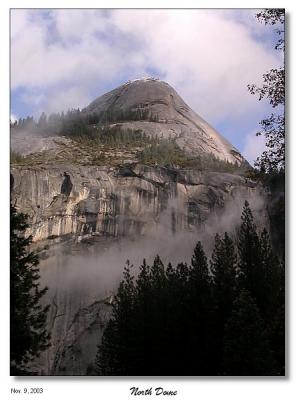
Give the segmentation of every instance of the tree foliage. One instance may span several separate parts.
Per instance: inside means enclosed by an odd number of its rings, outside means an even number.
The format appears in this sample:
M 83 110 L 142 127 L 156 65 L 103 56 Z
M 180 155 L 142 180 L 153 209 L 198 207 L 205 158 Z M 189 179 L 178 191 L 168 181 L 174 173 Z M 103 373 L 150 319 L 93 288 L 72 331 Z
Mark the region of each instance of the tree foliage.
M 250 207 L 246 201 L 242 215 L 242 220 L 238 235 L 234 240 L 226 233 L 222 236 L 216 235 L 211 261 L 207 259 L 201 241 L 196 244 L 190 264 L 181 263 L 174 267 L 170 264 L 165 266 L 158 255 L 151 266 L 144 261 L 140 268 L 138 275 L 130 265 L 124 270 L 124 278 L 119 287 L 113 307 L 113 315 L 106 328 L 96 359 L 97 372 L 101 375 L 149 375 L 154 376 L 167 375 L 284 375 L 284 271 L 282 265 L 273 253 L 266 229 L 259 235 Z
M 261 22 L 265 24 L 282 26 L 285 24 L 285 9 L 280 8 L 276 9 L 270 8 L 272 9 L 266 9 L 256 14 L 257 19 Z M 283 34 L 284 36 L 284 29 L 278 28 L 276 31 L 278 35 L 280 35 L 279 39 L 275 46 L 275 49 L 284 49 L 285 44 Z
M 15 207 L 11 206 L 10 262 L 10 349 L 11 371 L 11 375 L 25 375 L 30 374 L 27 364 L 40 354 L 44 350 L 49 346 L 49 335 L 46 330 L 45 325 L 49 306 L 42 306 L 40 302 L 48 288 L 40 288 L 39 278 L 38 257 L 34 252 L 31 252 L 27 249 L 31 242 L 31 237 L 25 237 L 24 233 L 28 226 L 25 215 L 17 212 Z
M 269 340 L 269 336 L 266 330 L 266 326 L 255 301 L 247 290 L 241 290 L 235 300 L 230 318 L 227 320 L 224 331 L 223 360 L 223 371 L 224 375 L 235 375 L 244 376 L 255 375 L 262 376 L 275 374 L 274 370 L 275 364 L 271 347 Z
M 221 160 L 217 158 L 212 154 L 200 153 L 202 154 L 192 155 L 188 154 L 185 150 L 179 147 L 175 138 L 161 138 L 146 145 L 143 149 L 138 152 L 138 157 L 141 163 L 146 164 L 164 166 L 169 166 L 187 168 L 195 168 L 201 170 L 205 170 L 227 172 L 231 173 L 239 170 L 239 166 L 228 161 Z
M 283 170 L 285 167 L 285 117 L 284 113 L 285 97 L 285 71 L 284 66 L 279 68 L 274 68 L 263 75 L 263 84 L 261 88 L 254 84 L 248 85 L 248 89 L 251 93 L 259 96 L 259 100 L 266 98 L 274 109 L 278 110 L 270 115 L 270 116 L 260 122 L 261 129 L 256 135 L 264 135 L 266 139 L 266 145 L 267 149 L 263 153 L 256 161 L 255 166 L 266 172 Z M 285 9 L 266 9 L 255 15 L 257 19 L 266 25 L 278 25 L 276 32 L 280 36 L 275 46 L 276 50 L 284 51 L 285 47 L 284 35 Z

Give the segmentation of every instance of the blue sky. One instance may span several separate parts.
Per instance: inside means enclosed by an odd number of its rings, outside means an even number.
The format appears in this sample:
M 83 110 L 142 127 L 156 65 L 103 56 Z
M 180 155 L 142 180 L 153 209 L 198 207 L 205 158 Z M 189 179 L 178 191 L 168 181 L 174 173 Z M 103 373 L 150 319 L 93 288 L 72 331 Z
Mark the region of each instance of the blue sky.
M 11 115 L 17 118 L 33 115 L 37 118 L 42 111 L 49 113 L 85 106 L 96 97 L 131 79 L 149 75 L 163 79 L 173 86 L 188 104 L 242 152 L 251 163 L 262 151 L 264 146 L 263 138 L 255 136 L 259 121 L 271 112 L 269 104 L 249 94 L 247 83 L 261 84 L 262 74 L 272 68 L 283 64 L 283 54 L 272 49 L 277 38 L 274 30 L 256 21 L 255 16 L 256 10 L 183 10 L 65 10 L 11 10 Z

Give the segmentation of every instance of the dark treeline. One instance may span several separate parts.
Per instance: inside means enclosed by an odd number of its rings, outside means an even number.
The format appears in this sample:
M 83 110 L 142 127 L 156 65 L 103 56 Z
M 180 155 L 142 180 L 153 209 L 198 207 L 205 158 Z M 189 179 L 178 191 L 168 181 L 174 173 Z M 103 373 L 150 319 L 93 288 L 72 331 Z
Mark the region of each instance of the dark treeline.
M 110 123 L 132 121 L 137 121 L 142 120 L 154 122 L 158 122 L 158 117 L 154 115 L 148 110 L 139 107 L 134 110 L 117 112 L 113 111 L 107 111 L 99 113 L 87 113 L 83 110 L 77 109 L 72 109 L 65 112 L 57 113 L 53 113 L 48 116 L 43 112 L 37 121 L 31 115 L 25 118 L 21 118 L 17 121 L 11 123 L 11 127 L 12 131 L 21 131 L 23 130 L 47 136 L 55 135 L 76 136 L 85 135 L 93 137 L 96 132 L 96 128 Z
M 102 343 L 99 347 L 96 359 L 96 373 L 100 375 L 186 376 L 255 375 L 285 375 L 285 293 L 284 264 L 273 254 L 268 234 L 265 229 L 259 234 L 254 223 L 251 209 L 246 201 L 243 211 L 241 225 L 234 240 L 226 233 L 222 236 L 216 235 L 212 256 L 208 261 L 201 243 L 197 243 L 190 264 L 180 263 L 175 267 L 170 264 L 165 267 L 158 255 L 151 266 L 144 261 L 136 278 L 131 271 L 132 267 L 128 264 L 124 271 L 124 277 L 119 287 L 113 306 L 113 314 L 104 332 Z
M 153 165 L 155 164 L 165 166 L 178 166 L 184 168 L 194 168 L 206 170 L 225 172 L 232 172 L 239 171 L 239 168 L 237 164 L 233 164 L 227 161 L 221 160 L 217 158 L 212 154 L 203 153 L 194 155 L 190 155 L 183 149 L 178 146 L 175 138 L 171 138 L 167 139 L 160 139 L 157 141 L 153 141 L 149 146 L 145 146 L 145 148 L 138 153 L 139 160 L 144 164 L 149 164 Z
M 93 131 L 92 124 L 90 120 L 91 116 L 89 117 L 84 114 L 78 109 L 73 109 L 66 112 L 57 113 L 53 113 L 48 116 L 43 112 L 37 122 L 33 117 L 29 116 L 25 118 L 21 118 L 13 123 L 11 125 L 12 132 L 27 131 L 32 134 L 37 134 L 47 136 L 60 135 L 69 136 L 92 135 Z
M 129 148 L 142 147 L 153 144 L 158 145 L 163 140 L 157 136 L 151 136 L 139 129 L 131 129 L 129 128 L 123 129 L 119 126 L 98 126 L 93 131 L 93 135 L 76 135 L 72 137 L 75 141 L 84 145 L 91 146 L 101 145 L 110 147 L 115 148 Z

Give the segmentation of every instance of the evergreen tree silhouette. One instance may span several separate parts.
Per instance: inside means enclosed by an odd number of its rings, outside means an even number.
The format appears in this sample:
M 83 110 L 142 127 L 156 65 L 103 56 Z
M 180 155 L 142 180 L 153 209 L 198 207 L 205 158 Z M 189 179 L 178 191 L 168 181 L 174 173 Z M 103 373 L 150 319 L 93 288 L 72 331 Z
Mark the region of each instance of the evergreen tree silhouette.
M 10 369 L 11 375 L 27 375 L 31 374 L 27 364 L 36 357 L 49 346 L 49 335 L 46 330 L 46 319 L 49 306 L 41 306 L 40 301 L 46 292 L 47 288 L 40 289 L 39 277 L 38 257 L 34 252 L 30 252 L 28 248 L 33 238 L 29 237 L 25 238 L 25 231 L 28 226 L 25 215 L 17 212 L 15 207 L 11 206 L 10 223 L 11 223 L 10 240 Z
M 210 261 L 213 283 L 213 293 L 215 313 L 214 318 L 216 338 L 214 345 L 216 349 L 213 361 L 215 363 L 220 367 L 222 363 L 222 353 L 223 343 L 224 325 L 226 321 L 230 316 L 234 300 L 238 289 L 237 278 L 237 258 L 235 248 L 232 240 L 226 232 L 222 238 L 217 234 L 215 237 L 215 241 L 211 261 Z
M 262 262 L 262 252 L 260 239 L 258 235 L 252 212 L 247 201 L 245 201 L 241 218 L 242 222 L 240 227 L 238 240 L 239 266 L 240 273 L 239 278 L 241 287 L 247 289 L 253 297 L 256 301 L 261 311 L 264 304 L 264 289 L 265 279 L 264 266 Z

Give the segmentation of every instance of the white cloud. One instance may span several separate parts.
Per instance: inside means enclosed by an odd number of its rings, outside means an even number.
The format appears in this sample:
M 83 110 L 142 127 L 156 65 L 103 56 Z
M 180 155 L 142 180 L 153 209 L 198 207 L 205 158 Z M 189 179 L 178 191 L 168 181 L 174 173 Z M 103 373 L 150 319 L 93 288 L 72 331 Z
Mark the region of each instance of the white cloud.
M 81 99 L 81 103 L 90 97 L 95 83 L 98 90 L 122 76 L 133 78 L 146 74 L 149 69 L 161 70 L 163 79 L 173 85 L 190 106 L 206 119 L 217 123 L 228 118 L 242 119 L 264 106 L 247 92 L 247 84 L 253 82 L 260 83 L 262 74 L 280 61 L 274 51 L 270 51 L 252 36 L 252 26 L 251 11 L 247 15 L 247 23 L 241 23 L 244 19 L 243 12 L 237 17 L 231 13 L 213 10 L 132 10 L 124 9 L 107 12 L 98 10 L 53 10 L 48 17 L 38 17 L 38 11 L 12 10 L 11 81 L 13 90 L 22 86 L 32 91 L 37 88 L 45 91 L 49 88 L 56 87 L 48 95 L 47 105 L 48 109 L 54 108 L 60 101 L 67 106 L 67 97 L 73 107 L 72 99 Z M 76 96 L 60 93 L 66 85 L 76 92 Z M 254 21 L 255 29 L 261 32 L 260 24 Z
M 126 10 L 120 10 L 115 12 L 114 20 L 126 32 L 133 32 L 144 40 L 147 56 L 153 64 L 162 68 L 165 73 L 165 79 L 172 83 L 189 104 L 204 117 L 214 119 L 218 121 L 231 115 L 239 118 L 255 108 L 255 100 L 247 90 L 247 84 L 252 82 L 260 83 L 264 72 L 277 63 L 274 53 L 267 52 L 263 45 L 255 41 L 250 34 L 250 29 L 240 23 L 225 17 L 223 13 L 218 13 L 207 10 L 177 10 L 165 11 L 155 10 L 147 15 L 145 11 L 130 13 Z
M 64 9 L 62 10 L 54 10 L 52 14 L 55 21 L 55 25 L 60 39 L 64 42 L 70 41 L 74 39 L 78 39 L 80 40 L 83 38 L 87 39 L 93 36 L 95 33 L 104 32 L 108 29 L 108 20 L 103 13 L 97 10 L 90 10 L 70 9 Z
M 255 160 L 261 155 L 266 148 L 265 143 L 265 139 L 264 135 L 256 136 L 256 132 L 252 132 L 246 136 L 245 141 L 244 148 L 242 152 L 242 155 L 248 160 L 251 165 L 254 165 Z
M 25 29 L 26 29 L 28 22 L 28 12 L 25 10 L 20 10 L 22 9 L 18 10 L 12 10 L 11 13 L 12 20 L 11 27 L 11 40 L 14 40 L 20 33 L 23 34 Z

